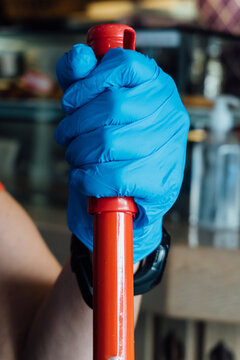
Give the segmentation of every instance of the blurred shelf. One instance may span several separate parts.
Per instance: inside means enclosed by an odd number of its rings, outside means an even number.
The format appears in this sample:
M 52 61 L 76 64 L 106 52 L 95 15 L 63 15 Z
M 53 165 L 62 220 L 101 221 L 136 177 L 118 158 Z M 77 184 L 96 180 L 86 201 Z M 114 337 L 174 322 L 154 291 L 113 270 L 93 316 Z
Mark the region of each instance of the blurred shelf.
M 96 24 L 93 22 L 88 22 L 78 21 L 78 22 L 67 19 L 61 19 L 57 20 L 52 19 L 36 20 L 34 21 L 27 21 L 23 22 L 19 21 L 20 22 L 11 23 L 0 26 L 0 35 L 7 36 L 11 35 L 20 36 L 24 34 L 30 34 L 37 35 L 44 34 L 47 36 L 50 34 L 54 34 L 57 36 L 65 34 L 71 34 L 75 32 L 82 32 L 82 33 L 87 31 L 89 27 Z
M 190 117 L 191 125 L 192 127 L 197 128 L 208 128 L 210 123 L 210 118 L 211 110 L 209 109 L 203 108 L 199 108 L 187 107 L 187 110 Z M 234 124 L 236 127 L 240 126 L 240 109 L 238 109 L 233 111 L 234 117 Z
M 174 32 L 178 34 L 186 34 L 190 35 L 197 34 L 204 37 L 211 37 L 235 41 L 239 42 L 240 36 L 225 32 L 215 31 L 204 27 L 196 21 L 184 22 L 168 19 L 159 16 L 155 17 L 155 21 L 151 21 L 154 19 L 151 12 L 150 16 L 146 10 L 143 15 L 137 15 L 126 17 L 117 21 L 116 20 L 110 21 L 88 19 L 83 17 L 79 19 L 74 17 L 69 19 L 33 21 L 31 22 L 0 25 L 0 37 L 7 37 L 21 38 L 25 36 L 45 36 L 46 38 L 51 37 L 67 37 L 75 35 L 81 35 L 85 37 L 89 28 L 95 25 L 107 23 L 119 23 L 119 21 L 133 27 L 137 34 L 137 38 L 144 33 L 157 33 L 161 35 L 162 33 L 167 35 L 167 32 Z M 151 38 L 150 41 L 154 41 Z
M 60 101 L 56 100 L 31 99 L 25 100 L 16 100 L 2 99 L 0 102 L 0 122 L 6 121 L 6 119 L 15 121 L 20 120 L 26 122 L 57 123 L 64 115 L 61 109 L 61 105 Z
M 150 47 L 155 46 L 153 47 L 170 48 L 176 48 L 180 46 L 181 44 L 182 37 L 180 31 L 174 30 L 163 29 L 161 30 L 140 30 L 136 31 L 137 38 L 136 45 L 137 47 L 146 46 Z
M 5 100 L 1 99 L 0 102 L 0 123 L 6 121 L 6 119 L 14 121 L 19 120 L 26 122 L 31 122 L 52 123 L 56 123 L 65 115 L 61 109 L 61 105 L 60 101 L 56 100 L 45 100 L 41 99 L 23 100 Z M 198 108 L 188 107 L 187 110 L 189 114 L 191 122 L 191 126 L 195 128 L 206 128 L 209 126 L 210 118 L 210 110 L 206 108 Z M 240 126 L 240 110 L 235 110 L 234 112 L 235 126 Z

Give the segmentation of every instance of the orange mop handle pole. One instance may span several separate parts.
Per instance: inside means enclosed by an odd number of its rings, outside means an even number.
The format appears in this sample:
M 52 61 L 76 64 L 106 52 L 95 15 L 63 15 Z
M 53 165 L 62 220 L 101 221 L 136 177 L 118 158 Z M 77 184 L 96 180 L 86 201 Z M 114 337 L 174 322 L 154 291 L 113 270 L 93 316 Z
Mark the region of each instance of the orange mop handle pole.
M 133 217 L 137 212 L 137 208 L 132 198 L 120 197 L 114 198 L 89 198 L 89 213 L 93 214 L 94 218 L 93 238 L 93 284 L 93 360 L 134 360 L 134 305 L 133 300 L 134 296 L 133 281 Z M 135 33 L 133 29 L 124 25 L 112 24 L 96 26 L 90 29 L 88 33 L 87 42 L 93 49 L 98 60 L 111 48 L 122 46 L 121 47 L 134 50 L 136 38 Z

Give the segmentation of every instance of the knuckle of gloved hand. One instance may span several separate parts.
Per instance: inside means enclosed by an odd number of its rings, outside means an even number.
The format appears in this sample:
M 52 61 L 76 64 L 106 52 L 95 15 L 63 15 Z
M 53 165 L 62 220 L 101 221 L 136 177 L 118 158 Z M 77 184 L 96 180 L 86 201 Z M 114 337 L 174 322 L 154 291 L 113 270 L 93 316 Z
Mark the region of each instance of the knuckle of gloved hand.
M 180 110 L 179 111 L 179 131 L 181 131 L 181 133 L 187 136 L 189 130 L 190 124 L 190 119 L 188 114 L 186 110 L 184 108 Z
M 162 71 L 162 78 L 163 78 L 165 83 L 165 87 L 169 89 L 169 93 L 172 93 L 176 92 L 178 93 L 177 87 L 175 82 L 174 80 L 169 74 Z
M 69 115 L 73 114 L 74 110 L 74 108 L 72 104 L 70 103 L 68 99 L 72 97 L 69 95 L 70 91 L 65 93 L 64 93 L 63 97 L 62 95 L 61 104 L 62 108 L 64 113 L 68 115 Z M 67 90 L 71 90 L 69 87 Z
M 189 130 L 190 122 L 189 116 L 181 100 L 176 84 L 174 80 L 169 74 L 165 73 L 164 72 L 165 81 L 165 85 L 168 89 L 167 94 L 169 94 L 170 99 L 170 103 L 167 104 L 171 106 L 173 113 L 177 113 L 177 116 L 175 117 L 178 122 L 175 126 L 180 125 L 181 129 L 184 127 L 187 132 Z
M 127 69 L 133 70 L 135 68 L 136 62 L 136 53 L 133 51 L 129 50 L 125 50 L 123 53 L 122 58 L 123 63 Z
M 88 196 L 102 197 L 123 196 L 128 196 L 127 194 L 125 178 L 122 177 L 124 176 L 121 169 L 112 168 L 111 174 L 107 173 L 104 173 L 104 168 L 103 170 L 102 163 L 92 167 L 90 174 L 88 169 L 81 171 L 79 179 L 79 183 L 81 187 L 81 192 Z
M 114 120 L 117 116 L 118 118 L 119 113 L 121 110 L 123 100 L 121 96 L 120 95 L 120 89 L 113 88 L 109 88 L 106 92 L 105 105 L 108 109 L 109 119 L 113 118 L 112 119 L 114 124 L 115 123 Z
M 127 118 L 129 117 L 133 118 L 134 117 L 134 113 L 129 113 L 128 108 L 126 105 L 127 95 L 124 88 L 110 88 L 105 92 L 104 101 L 104 105 L 107 109 L 107 118 L 105 122 L 109 125 L 122 125 L 126 124 L 128 120 Z
M 182 117 L 183 125 L 185 133 L 188 133 L 190 126 L 190 119 L 189 115 L 186 110 L 185 107 L 182 112 Z
M 128 75 L 135 70 L 137 62 L 138 57 L 138 53 L 132 50 L 120 48 L 115 48 L 117 49 L 112 49 L 112 53 L 117 57 L 117 61 L 123 73 L 123 77 L 127 78 L 130 80 L 131 80 L 131 76 Z
M 116 195 L 122 197 L 127 196 L 131 196 L 132 192 L 132 179 L 129 179 L 127 172 L 127 169 L 124 167 L 119 167 L 121 168 L 117 168 L 113 169 L 112 174 L 112 183 L 115 190 L 116 191 Z
M 176 129 L 178 126 L 178 131 L 180 131 L 183 133 L 187 134 L 189 130 L 190 124 L 190 119 L 188 114 L 183 104 L 177 91 L 176 92 L 176 96 L 173 97 L 173 105 L 177 113 L 176 122 Z
M 109 127 L 103 127 L 99 137 L 99 143 L 101 144 L 102 152 L 101 158 L 100 161 L 102 162 L 106 162 L 116 160 L 116 154 L 118 154 L 118 136 L 115 135 L 113 129 Z
M 135 52 L 130 50 L 119 47 L 112 49 L 110 49 L 107 54 L 108 55 L 112 58 L 116 58 L 116 59 L 120 65 L 124 63 L 125 64 L 129 66 L 131 66 L 133 58 L 135 54 Z
M 178 187 L 174 186 L 168 187 L 163 186 L 161 187 L 163 188 L 159 189 L 158 196 L 156 196 L 154 200 L 157 205 L 158 208 L 161 213 L 164 214 L 170 209 L 175 202 L 177 198 L 178 194 Z
M 73 189 L 75 189 L 82 194 L 86 196 L 95 196 L 95 192 L 94 194 L 92 190 L 93 185 L 91 181 L 88 180 L 94 178 L 91 174 L 91 170 L 89 169 L 79 168 L 70 170 L 69 177 L 69 186 Z

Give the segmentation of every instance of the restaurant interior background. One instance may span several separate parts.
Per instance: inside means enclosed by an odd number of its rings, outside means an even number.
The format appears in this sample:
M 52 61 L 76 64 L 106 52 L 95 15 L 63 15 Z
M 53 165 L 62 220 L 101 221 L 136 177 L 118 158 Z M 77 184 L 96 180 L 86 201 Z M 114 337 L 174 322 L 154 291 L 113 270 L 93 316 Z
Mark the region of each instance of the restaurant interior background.
M 119 22 L 133 26 L 137 34 L 137 50 L 156 59 L 159 65 L 174 78 L 190 116 L 191 126 L 188 141 L 187 160 L 184 181 L 179 198 L 165 218 L 165 225 L 172 237 L 172 247 L 164 279 L 161 285 L 144 297 L 142 308 L 136 331 L 136 360 L 203 360 L 240 359 L 240 238 L 239 233 L 240 215 L 240 0 L 153 0 L 119 1 L 55 0 L 1 0 L 0 5 L 0 179 L 29 212 L 52 250 L 62 264 L 69 251 L 70 233 L 67 227 L 66 218 L 68 167 L 64 157 L 64 150 L 54 142 L 54 131 L 63 114 L 60 107 L 61 91 L 56 80 L 55 67 L 57 59 L 75 43 L 84 42 L 87 30 L 91 25 L 108 22 Z

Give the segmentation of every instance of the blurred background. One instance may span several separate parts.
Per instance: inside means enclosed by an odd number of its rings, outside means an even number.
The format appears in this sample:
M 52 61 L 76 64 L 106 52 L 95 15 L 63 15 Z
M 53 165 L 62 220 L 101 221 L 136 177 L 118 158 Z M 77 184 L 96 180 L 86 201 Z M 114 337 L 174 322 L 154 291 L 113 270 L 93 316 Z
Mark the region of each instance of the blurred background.
M 62 264 L 69 253 L 70 235 L 66 221 L 68 167 L 64 157 L 64 150 L 54 142 L 54 133 L 56 126 L 63 116 L 60 105 L 61 91 L 56 81 L 55 68 L 57 59 L 75 43 L 85 43 L 86 32 L 90 26 L 101 23 L 112 22 L 125 23 L 135 28 L 137 35 L 137 50 L 154 58 L 162 68 L 174 78 L 190 116 L 191 126 L 188 142 L 187 159 L 184 181 L 179 198 L 165 218 L 165 225 L 172 237 L 172 248 L 162 284 L 145 297 L 136 331 L 136 360 L 240 360 L 240 354 L 240 113 L 240 0 L 153 0 L 115 1 L 61 0 L 0 0 L 0 179 L 11 193 L 22 203 L 36 223 L 46 241 Z

